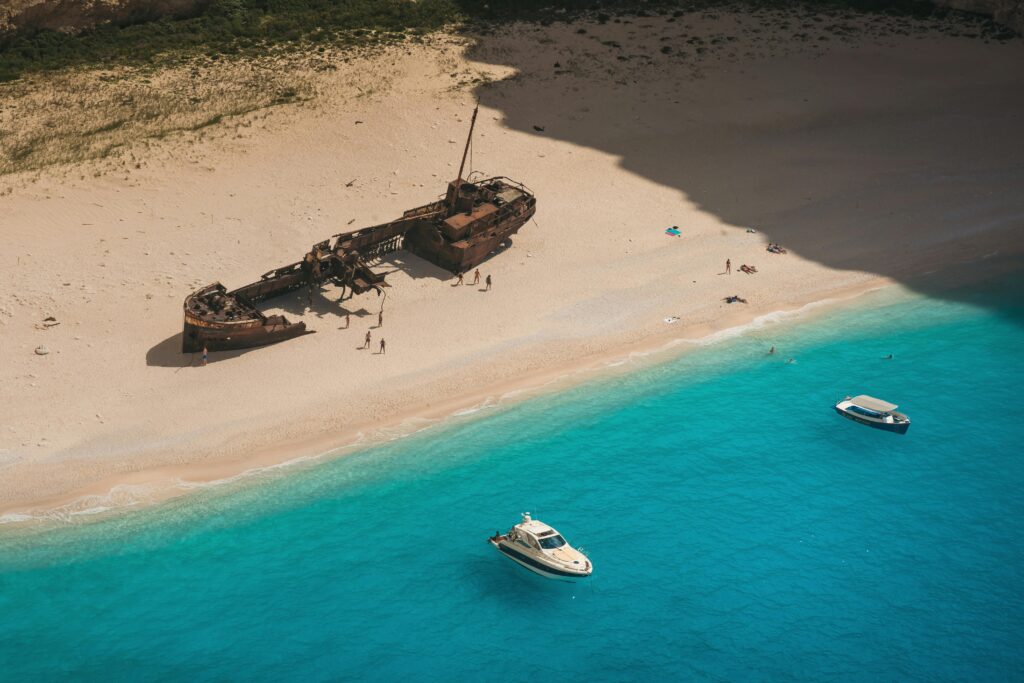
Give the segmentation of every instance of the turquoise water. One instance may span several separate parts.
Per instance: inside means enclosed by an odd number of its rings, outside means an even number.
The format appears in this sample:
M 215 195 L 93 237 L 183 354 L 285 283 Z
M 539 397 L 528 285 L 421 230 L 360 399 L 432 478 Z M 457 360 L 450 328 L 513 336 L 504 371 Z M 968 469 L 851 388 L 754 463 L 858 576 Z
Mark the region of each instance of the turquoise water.
M 0 678 L 6 681 L 77 680 L 511 680 L 1019 680 L 1024 670 L 1024 457 L 1024 410 L 1018 396 L 1024 381 L 1024 311 L 1018 289 L 993 302 L 991 292 L 957 303 L 873 295 L 871 308 L 829 314 L 804 324 L 768 328 L 657 365 L 434 428 L 398 442 L 226 493 L 206 492 L 148 511 L 42 533 L 0 532 Z M 592 557 L 596 574 L 586 583 L 558 583 L 534 576 L 496 553 L 484 540 L 526 510 L 554 525 Z M 905 438 L 844 421 L 829 409 L 837 395 L 863 391 L 899 402 L 914 421 Z

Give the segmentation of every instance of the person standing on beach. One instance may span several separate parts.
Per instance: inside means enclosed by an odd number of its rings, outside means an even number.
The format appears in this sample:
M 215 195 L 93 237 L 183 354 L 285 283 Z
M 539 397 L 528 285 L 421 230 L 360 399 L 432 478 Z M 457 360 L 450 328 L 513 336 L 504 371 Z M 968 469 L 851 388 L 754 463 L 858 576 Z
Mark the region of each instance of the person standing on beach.
M 206 344 L 204 343 L 202 351 L 202 366 L 206 366 L 208 362 L 208 349 Z
M 381 328 L 383 325 L 383 313 L 382 308 L 380 312 L 379 310 L 378 319 L 378 328 Z
M 370 348 L 371 340 L 371 332 L 368 330 L 366 333 L 364 346 L 360 348 Z
M 380 340 L 379 353 L 381 354 L 385 354 L 386 352 L 386 346 L 385 341 L 383 338 Z
M 726 274 L 731 274 L 731 260 L 727 258 L 725 269 Z
M 476 269 L 474 275 L 473 286 L 478 285 L 480 281 L 480 273 L 479 269 Z
M 485 287 L 485 291 L 489 291 L 491 289 L 492 283 L 492 278 L 490 274 L 488 274 L 485 281 L 486 285 Z
M 347 310 L 345 316 L 345 329 L 348 329 L 350 326 L 350 314 Z

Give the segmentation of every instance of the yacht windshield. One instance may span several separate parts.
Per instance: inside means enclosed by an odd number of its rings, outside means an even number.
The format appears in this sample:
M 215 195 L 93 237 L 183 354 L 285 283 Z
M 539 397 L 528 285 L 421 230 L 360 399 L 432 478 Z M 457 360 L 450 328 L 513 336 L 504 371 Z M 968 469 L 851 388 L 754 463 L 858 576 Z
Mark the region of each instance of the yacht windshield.
M 549 537 L 539 539 L 539 542 L 542 548 L 547 549 L 555 549 L 564 546 L 567 542 L 559 535 L 556 534 Z
M 875 411 L 867 409 L 854 404 L 850 405 L 848 409 L 852 412 L 868 417 L 879 418 L 883 416 Z

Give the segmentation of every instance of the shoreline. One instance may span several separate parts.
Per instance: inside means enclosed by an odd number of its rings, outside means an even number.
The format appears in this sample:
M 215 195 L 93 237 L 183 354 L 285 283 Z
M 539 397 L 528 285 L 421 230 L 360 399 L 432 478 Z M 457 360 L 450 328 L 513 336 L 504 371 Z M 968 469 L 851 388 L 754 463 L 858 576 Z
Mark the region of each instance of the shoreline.
M 943 296 L 957 264 L 1022 250 L 1019 157 L 1014 114 L 1024 110 L 1021 75 L 1010 63 L 1024 45 L 987 45 L 936 34 L 910 40 L 893 34 L 816 44 L 767 37 L 738 13 L 688 18 L 685 27 L 653 16 L 619 24 L 521 26 L 506 34 L 399 49 L 313 75 L 318 100 L 235 117 L 224 125 L 168 138 L 97 165 L 62 169 L 1 198 L 0 230 L 10 246 L 0 257 L 0 330 L 9 353 L 0 371 L 8 391 L 0 402 L 0 515 L 11 523 L 37 513 L 78 520 L 114 503 L 129 509 L 292 460 L 348 452 L 453 416 L 584 381 L 607 368 L 630 367 L 725 338 L 827 300 L 898 282 L 925 295 Z M 375 327 L 380 301 L 371 295 L 344 299 L 328 288 L 311 300 L 285 296 L 272 311 L 309 322 L 318 333 L 249 352 L 211 354 L 209 367 L 198 368 L 180 353 L 181 299 L 216 277 L 230 287 L 299 254 L 314 241 L 352 226 L 377 224 L 431 197 L 452 175 L 474 97 L 484 97 L 473 145 L 484 172 L 522 179 L 538 194 L 538 216 L 483 271 L 496 279 L 493 292 L 454 286 L 447 273 L 400 252 L 379 266 L 391 270 L 386 327 Z M 387 339 L 387 356 L 355 350 L 368 330 Z M 694 34 L 724 37 L 706 51 L 681 48 Z M 725 259 L 758 266 L 758 275 L 723 274 Z M 765 254 L 768 241 L 786 246 L 789 256 Z M 672 49 L 646 55 L 654 35 Z M 388 78 L 368 79 L 367 60 Z M 732 294 L 746 297 L 750 305 L 723 304 Z M 666 237 L 665 226 L 681 225 L 682 237 Z
M 90 486 L 57 497 L 0 508 L 0 534 L 5 530 L 44 530 L 48 523 L 91 523 L 136 510 L 151 509 L 169 501 L 185 499 L 194 492 L 233 485 L 257 487 L 265 474 L 285 476 L 292 467 L 313 466 L 374 448 L 462 418 L 473 419 L 488 408 L 502 408 L 597 381 L 619 371 L 629 373 L 656 365 L 671 363 L 685 355 L 779 325 L 803 325 L 834 311 L 870 305 L 865 299 L 874 292 L 902 290 L 902 296 L 925 296 L 890 278 L 877 277 L 828 290 L 825 296 L 782 308 L 730 316 L 727 324 L 712 327 L 702 324 L 686 325 L 646 339 L 641 343 L 613 345 L 569 368 L 547 368 L 503 384 L 482 387 L 470 394 L 375 421 L 354 425 L 339 433 L 319 435 L 297 443 L 279 444 L 252 451 L 245 459 L 155 468 L 93 482 Z M 974 287 L 1012 272 L 1024 272 L 1024 248 L 990 252 L 973 258 L 948 261 L 937 269 L 918 268 L 920 279 L 941 274 L 944 286 L 952 290 Z M 981 274 L 970 270 L 970 266 L 996 256 L 997 266 Z
M 259 475 L 306 464 L 322 463 L 376 447 L 393 440 L 402 439 L 455 419 L 475 415 L 488 408 L 507 406 L 576 387 L 627 367 L 627 372 L 676 360 L 683 355 L 774 325 L 805 324 L 817 316 L 854 304 L 872 292 L 900 286 L 884 277 L 844 287 L 820 299 L 812 299 L 800 305 L 729 318 L 731 323 L 711 330 L 704 325 L 683 326 L 675 333 L 648 339 L 640 345 L 612 347 L 569 368 L 548 368 L 525 376 L 516 381 L 483 387 L 467 396 L 447 400 L 441 404 L 393 415 L 376 422 L 357 424 L 337 434 L 320 435 L 298 443 L 272 446 L 256 451 L 243 460 L 156 468 L 99 481 L 76 492 L 31 503 L 0 508 L 0 530 L 5 526 L 27 526 L 52 522 L 89 522 L 138 509 L 150 508 L 165 502 L 189 496 L 190 492 L 244 482 L 257 485 Z

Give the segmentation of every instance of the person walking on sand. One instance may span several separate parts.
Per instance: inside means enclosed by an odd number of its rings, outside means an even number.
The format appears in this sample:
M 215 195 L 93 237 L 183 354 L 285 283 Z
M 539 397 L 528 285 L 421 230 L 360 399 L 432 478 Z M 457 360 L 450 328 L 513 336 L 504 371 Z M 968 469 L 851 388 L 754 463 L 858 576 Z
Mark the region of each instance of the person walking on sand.
M 485 291 L 489 291 L 491 289 L 492 285 L 492 278 L 490 274 L 489 273 L 486 277 L 485 282 L 486 283 L 485 287 Z
M 385 340 L 382 338 L 380 341 L 379 349 L 379 353 L 381 354 L 385 354 L 386 352 L 386 347 Z
M 364 346 L 359 348 L 370 348 L 371 340 L 371 332 L 368 330 L 365 335 L 365 339 Z
M 731 260 L 727 259 L 725 266 L 725 273 L 727 274 L 731 274 Z
M 461 272 L 459 272 L 457 278 L 457 285 L 463 285 L 464 283 L 464 274 Z
M 480 281 L 480 273 L 479 269 L 476 269 L 474 275 L 473 286 L 478 285 Z
M 383 326 L 383 313 L 382 308 L 380 312 L 379 310 L 378 319 L 378 328 L 379 328 Z
M 202 366 L 206 366 L 208 362 L 208 349 L 205 342 L 202 351 Z

